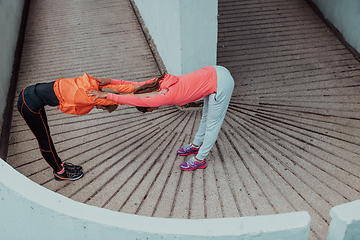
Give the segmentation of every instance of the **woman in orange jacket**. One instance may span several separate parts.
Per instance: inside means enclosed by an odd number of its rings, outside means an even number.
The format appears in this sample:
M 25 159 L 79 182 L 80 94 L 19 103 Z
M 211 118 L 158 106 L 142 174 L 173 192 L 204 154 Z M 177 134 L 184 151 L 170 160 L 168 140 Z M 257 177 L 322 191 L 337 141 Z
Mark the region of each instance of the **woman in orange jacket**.
M 82 167 L 74 165 L 70 163 L 62 162 L 56 151 L 51 137 L 44 106 L 57 106 L 63 112 L 69 114 L 81 115 L 89 113 L 95 107 L 99 109 L 107 110 L 110 112 L 120 104 L 106 99 L 96 99 L 94 102 L 93 98 L 88 97 L 86 92 L 90 90 L 102 90 L 104 86 L 99 87 L 98 81 L 85 73 L 83 76 L 76 78 L 63 78 L 52 82 L 35 84 L 27 87 L 21 91 L 17 104 L 18 110 L 33 133 L 38 141 L 41 153 L 46 162 L 52 167 L 55 180 L 75 180 L 79 179 L 83 176 Z M 122 93 L 130 93 L 134 91 L 134 84 L 111 85 L 107 85 L 106 88 L 110 88 Z

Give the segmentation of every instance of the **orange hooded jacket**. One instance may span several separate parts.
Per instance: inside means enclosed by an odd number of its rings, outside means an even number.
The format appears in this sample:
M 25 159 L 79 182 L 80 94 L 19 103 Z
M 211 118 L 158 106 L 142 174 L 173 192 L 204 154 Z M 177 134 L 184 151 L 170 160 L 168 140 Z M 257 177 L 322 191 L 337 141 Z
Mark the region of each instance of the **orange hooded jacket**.
M 79 115 L 83 115 L 88 113 L 97 105 L 124 105 L 110 100 L 99 98 L 93 101 L 94 97 L 89 97 L 86 92 L 91 89 L 98 90 L 105 87 L 115 89 L 120 93 L 132 93 L 134 90 L 134 84 L 128 84 L 114 85 L 110 84 L 103 86 L 99 86 L 99 84 L 94 78 L 89 75 L 85 73 L 83 76 L 75 78 L 62 78 L 55 81 L 54 86 L 54 91 L 59 101 L 59 108 L 63 113 Z

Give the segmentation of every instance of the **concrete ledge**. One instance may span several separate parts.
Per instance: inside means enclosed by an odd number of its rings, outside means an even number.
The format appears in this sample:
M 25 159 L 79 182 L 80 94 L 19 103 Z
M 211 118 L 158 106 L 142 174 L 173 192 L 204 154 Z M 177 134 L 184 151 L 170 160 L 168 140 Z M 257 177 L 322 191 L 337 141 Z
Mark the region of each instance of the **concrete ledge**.
M 266 216 L 234 218 L 189 220 L 190 219 L 168 219 L 147 217 L 116 212 L 76 202 L 40 186 L 19 173 L 0 158 L 0 233 L 1 239 L 63 239 L 63 234 L 66 234 L 66 239 L 160 239 L 245 239 L 250 240 L 254 239 L 279 240 L 283 239 L 302 240 L 308 239 L 310 227 L 310 215 L 306 212 L 299 212 Z M 194 224 L 199 227 L 194 228 Z
M 360 200 L 358 200 L 353 202 L 337 206 L 332 208 L 330 212 L 330 216 L 333 217 L 329 228 L 327 240 L 351 240 L 360 238 Z

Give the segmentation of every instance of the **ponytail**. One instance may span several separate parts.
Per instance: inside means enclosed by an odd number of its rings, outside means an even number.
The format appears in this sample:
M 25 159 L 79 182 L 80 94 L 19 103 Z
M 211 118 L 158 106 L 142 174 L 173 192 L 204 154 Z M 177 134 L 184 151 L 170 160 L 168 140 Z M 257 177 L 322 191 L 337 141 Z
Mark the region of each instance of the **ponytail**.
M 148 93 L 151 92 L 158 91 L 160 87 L 160 81 L 167 75 L 167 71 L 166 71 L 162 73 L 163 74 L 151 83 L 145 84 L 141 86 L 136 90 L 135 89 L 134 94 Z M 144 107 L 136 106 L 137 110 L 144 113 L 148 112 L 149 107 Z
M 141 86 L 136 90 L 135 89 L 134 94 L 148 93 L 151 92 L 158 91 L 160 87 L 160 82 L 167 74 L 166 70 L 165 72 L 161 73 L 163 74 L 151 83 L 145 84 Z

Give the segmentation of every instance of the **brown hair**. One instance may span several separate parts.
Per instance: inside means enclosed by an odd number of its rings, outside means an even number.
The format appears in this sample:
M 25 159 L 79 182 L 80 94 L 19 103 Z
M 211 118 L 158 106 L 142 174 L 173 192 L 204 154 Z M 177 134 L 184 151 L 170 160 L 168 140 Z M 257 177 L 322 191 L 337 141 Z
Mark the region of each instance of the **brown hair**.
M 119 106 L 117 105 L 101 105 L 104 106 L 106 110 L 110 113 L 114 111 Z M 117 90 L 109 88 L 100 88 L 99 91 L 113 93 L 120 93 Z
M 167 74 L 166 70 L 162 75 L 152 82 L 147 84 L 145 84 L 141 86 L 136 90 L 135 89 L 134 94 L 148 93 L 153 92 L 159 90 L 160 84 L 160 82 Z
M 135 89 L 134 94 L 148 93 L 156 91 L 158 91 L 160 87 L 160 81 L 167 75 L 167 71 L 164 71 L 162 74 L 162 75 L 152 82 L 147 84 L 145 84 L 141 86 L 136 90 Z M 138 110 L 144 113 L 148 112 L 148 108 L 150 107 L 142 107 L 136 106 L 137 110 Z
M 103 105 L 109 113 L 114 112 L 112 111 L 117 110 L 115 109 L 119 106 L 117 105 Z
M 149 107 L 143 107 L 135 106 L 137 110 L 144 113 L 148 112 Z

